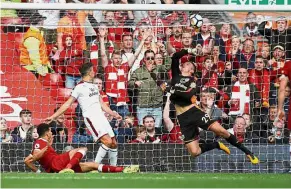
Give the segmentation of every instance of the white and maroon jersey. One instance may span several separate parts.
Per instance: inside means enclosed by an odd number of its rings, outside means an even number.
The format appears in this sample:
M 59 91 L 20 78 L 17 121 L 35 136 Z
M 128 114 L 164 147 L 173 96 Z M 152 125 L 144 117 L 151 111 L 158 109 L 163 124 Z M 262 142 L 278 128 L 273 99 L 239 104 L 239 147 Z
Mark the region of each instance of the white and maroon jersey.
M 101 105 L 100 100 L 100 93 L 98 89 L 97 85 L 89 82 L 82 81 L 76 85 L 72 92 L 71 96 L 77 99 L 78 103 L 79 103 L 82 110 L 82 113 L 84 117 L 90 117 L 96 115 L 96 111 L 98 114 L 98 112 L 102 113 Z

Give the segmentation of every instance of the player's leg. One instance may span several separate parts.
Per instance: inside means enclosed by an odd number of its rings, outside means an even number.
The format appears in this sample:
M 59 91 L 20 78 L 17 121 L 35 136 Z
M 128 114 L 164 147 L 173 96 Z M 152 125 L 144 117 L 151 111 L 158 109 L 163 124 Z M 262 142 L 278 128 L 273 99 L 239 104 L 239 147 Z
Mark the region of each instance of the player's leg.
M 112 138 L 107 134 L 104 135 L 99 139 L 102 144 L 101 145 L 98 150 L 95 160 L 96 163 L 101 163 L 101 162 L 108 152 L 112 145 Z
M 99 164 L 95 162 L 84 162 L 79 164 L 80 167 L 82 172 L 89 172 L 94 170 L 98 170 L 99 172 L 108 173 L 115 173 L 119 172 L 130 173 L 137 172 L 139 171 L 139 167 L 138 165 L 128 166 L 129 167 L 113 166 L 109 165 Z
M 107 131 L 106 124 L 109 124 L 104 114 L 100 113 L 95 116 L 96 117 L 84 118 L 84 121 L 88 129 L 91 133 L 93 137 L 95 142 L 99 141 L 102 143 L 101 146 L 100 146 L 95 159 L 95 162 L 100 163 L 106 155 L 112 144 L 112 140 Z
M 116 166 L 117 165 L 118 153 L 117 146 L 117 142 L 115 137 L 110 138 L 112 139 L 112 143 L 111 147 L 108 152 L 108 154 L 110 165 Z
M 83 148 L 72 149 L 74 150 L 69 151 L 70 162 L 67 164 L 66 169 L 71 169 L 75 166 L 79 164 L 80 160 L 85 156 L 87 152 L 87 148 L 85 147 L 81 147 Z
M 241 143 L 240 143 L 234 135 L 230 133 L 225 129 L 217 122 L 216 122 L 212 124 L 208 129 L 212 131 L 217 135 L 224 138 L 225 140 L 234 146 L 238 148 L 244 152 L 253 164 L 255 164 L 259 163 L 259 161 L 257 157 L 253 155 L 253 153 L 248 149 Z
M 180 125 L 181 131 L 184 137 L 184 141 L 187 148 L 190 154 L 195 157 L 205 152 L 212 150 L 216 148 L 224 151 L 229 154 L 230 153 L 228 148 L 221 143 L 219 142 L 205 143 L 199 144 L 199 131 L 198 127 L 203 128 L 201 129 L 207 130 L 207 128 L 215 121 L 211 121 L 208 115 L 197 107 L 192 107 L 192 108 L 180 115 L 178 117 Z
M 95 159 L 97 163 L 101 163 L 101 162 L 105 155 L 104 154 L 107 149 L 110 165 L 116 166 L 117 164 L 117 154 L 118 156 L 117 147 L 117 141 L 116 141 L 114 132 L 106 117 L 103 115 L 104 116 L 99 116 L 99 120 L 102 124 L 102 130 L 100 130 L 100 132 L 105 134 L 104 136 L 100 138 L 100 140 L 102 144 L 100 148 L 101 152 L 99 156 L 99 150 L 98 152 Z

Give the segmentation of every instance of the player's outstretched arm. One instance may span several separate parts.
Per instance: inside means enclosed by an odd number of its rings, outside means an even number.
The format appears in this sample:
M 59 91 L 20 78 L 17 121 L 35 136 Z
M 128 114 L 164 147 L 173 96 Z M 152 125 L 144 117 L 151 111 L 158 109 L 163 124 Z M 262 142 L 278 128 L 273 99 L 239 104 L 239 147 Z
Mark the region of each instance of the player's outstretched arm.
M 165 128 L 170 132 L 173 129 L 174 125 L 174 124 L 171 119 L 169 115 L 170 109 L 170 98 L 171 94 L 169 92 L 167 95 L 167 100 L 164 108 L 163 115 L 163 119 L 165 124 Z
M 58 110 L 59 111 L 57 111 L 51 116 L 45 119 L 46 122 L 50 122 L 66 111 L 74 102 L 75 100 L 75 98 L 71 96 Z
M 38 172 L 38 168 L 34 165 L 34 162 L 37 161 L 42 158 L 44 154 L 48 148 L 48 146 L 46 146 L 46 147 L 38 151 L 34 150 L 33 153 L 34 154 L 28 154 L 30 155 L 26 157 L 24 161 L 24 162 L 28 168 L 29 167 L 33 172 Z

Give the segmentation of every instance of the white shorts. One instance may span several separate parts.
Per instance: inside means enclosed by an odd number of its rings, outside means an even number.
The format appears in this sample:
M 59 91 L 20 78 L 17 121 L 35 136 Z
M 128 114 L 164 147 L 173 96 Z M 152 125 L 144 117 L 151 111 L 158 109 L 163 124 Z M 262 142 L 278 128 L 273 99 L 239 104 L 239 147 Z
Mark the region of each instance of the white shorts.
M 107 119 L 103 113 L 99 113 L 89 117 L 84 117 L 84 120 L 87 127 L 91 133 L 94 139 L 94 141 L 98 141 L 101 137 L 107 134 L 111 137 L 114 137 L 115 135 L 112 128 Z

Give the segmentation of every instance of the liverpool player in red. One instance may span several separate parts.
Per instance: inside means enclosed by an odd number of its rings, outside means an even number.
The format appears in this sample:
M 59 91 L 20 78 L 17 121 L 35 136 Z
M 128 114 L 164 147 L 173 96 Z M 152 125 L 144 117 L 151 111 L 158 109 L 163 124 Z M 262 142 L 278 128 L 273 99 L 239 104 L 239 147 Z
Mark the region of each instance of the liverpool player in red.
M 283 108 L 285 97 L 285 91 L 288 84 L 290 85 L 291 77 L 291 61 L 287 61 L 289 62 L 286 62 L 283 69 L 281 73 L 282 74 L 280 78 L 280 85 L 278 97 L 278 113 L 279 119 L 283 120 L 282 121 L 286 119 L 285 117 L 284 106 Z M 288 120 L 288 129 L 291 130 L 291 115 L 290 110 L 291 104 L 290 102 L 288 117 L 287 122 Z
M 36 172 L 40 172 L 34 164 L 37 160 L 47 173 L 72 173 L 77 172 L 82 173 L 97 170 L 100 172 L 118 172 L 131 173 L 139 171 L 139 166 L 135 165 L 126 167 L 119 167 L 100 164 L 93 162 L 79 162 L 85 155 L 88 149 L 84 147 L 71 150 L 68 152 L 61 154 L 57 154 L 51 145 L 52 145 L 53 141 L 53 137 L 52 133 L 48 124 L 42 123 L 37 127 L 37 131 L 39 135 L 39 139 L 36 140 L 33 145 L 33 149 L 31 154 L 25 158 L 25 163 L 32 171 Z

